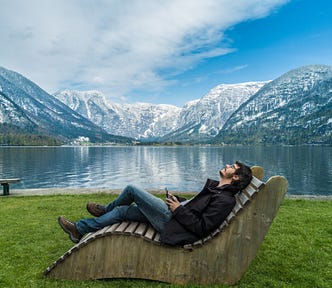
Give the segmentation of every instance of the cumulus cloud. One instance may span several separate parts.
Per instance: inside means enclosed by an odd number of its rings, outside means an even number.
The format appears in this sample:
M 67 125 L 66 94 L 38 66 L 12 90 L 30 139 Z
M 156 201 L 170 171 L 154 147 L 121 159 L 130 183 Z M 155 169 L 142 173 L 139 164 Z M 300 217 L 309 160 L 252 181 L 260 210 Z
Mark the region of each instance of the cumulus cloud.
M 0 0 L 1 11 L 0 24 L 1 49 L 0 58 L 0 65 L 23 74 L 51 93 L 63 88 L 90 89 L 98 89 L 113 97 L 121 97 L 135 90 L 153 91 L 167 87 L 177 74 L 190 69 L 205 59 L 232 53 L 237 47 L 230 47 L 228 42 L 224 41 L 224 31 L 237 23 L 266 16 L 288 0 L 203 0 L 125 0 L 101 0 L 97 1 L 87 0 L 32 0 L 28 1 L 10 0 Z

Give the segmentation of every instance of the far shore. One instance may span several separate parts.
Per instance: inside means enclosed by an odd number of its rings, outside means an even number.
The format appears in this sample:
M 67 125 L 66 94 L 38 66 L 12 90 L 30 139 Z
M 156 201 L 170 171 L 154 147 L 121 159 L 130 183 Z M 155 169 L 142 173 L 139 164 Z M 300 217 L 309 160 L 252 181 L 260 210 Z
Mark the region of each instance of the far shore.
M 86 194 L 106 193 L 111 194 L 117 194 L 121 193 L 122 189 L 117 189 L 95 188 L 40 188 L 36 189 L 10 189 L 10 196 L 32 196 L 55 195 L 65 195 Z M 322 196 L 324 195 L 292 195 L 286 194 L 286 198 L 293 199 L 321 200 L 332 200 L 332 195 Z M 164 194 L 165 192 L 161 189 L 147 189 L 150 193 L 157 194 Z M 182 194 L 193 195 L 197 192 L 188 191 L 175 191 L 174 194 Z M 0 195 L 2 195 L 1 190 Z

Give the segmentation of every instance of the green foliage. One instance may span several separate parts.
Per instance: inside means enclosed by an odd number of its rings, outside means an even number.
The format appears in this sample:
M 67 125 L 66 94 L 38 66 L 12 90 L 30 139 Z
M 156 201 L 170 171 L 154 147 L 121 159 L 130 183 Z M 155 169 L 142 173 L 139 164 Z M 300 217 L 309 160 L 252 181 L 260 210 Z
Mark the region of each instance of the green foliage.
M 0 134 L 0 145 L 17 146 L 57 146 L 62 144 L 62 142 L 58 139 L 54 137 L 44 135 L 24 134 L 18 134 L 11 133 L 7 134 Z
M 317 144 L 332 144 L 332 134 L 323 136 L 315 131 L 316 132 L 312 131 L 310 127 L 305 129 L 302 127 L 274 128 L 268 127 L 266 128 L 257 126 L 253 126 L 240 129 L 236 129 L 222 132 L 219 136 L 214 139 L 214 143 L 232 144 L 255 145 L 259 144 L 266 145 L 277 145 L 281 144 L 286 145 Z
M 23 128 L 12 124 L 4 123 L 0 123 L 0 145 L 3 146 L 57 146 L 63 144 L 61 140 L 57 137 L 48 135 L 43 131 L 39 131 L 35 126 L 27 127 Z
M 101 193 L 90 195 L 64 195 L 50 196 L 0 197 L 0 204 L 1 229 L 0 238 L 1 263 L 0 276 L 0 287 L 12 288 L 47 287 L 72 288 L 91 287 L 183 287 L 174 285 L 142 280 L 79 281 L 57 280 L 45 278 L 42 273 L 47 267 L 67 251 L 73 245 L 66 234 L 59 227 L 57 223 L 57 217 L 63 214 L 73 221 L 89 216 L 84 207 L 88 201 L 106 203 L 116 197 Z M 332 227 L 332 201 L 318 201 L 285 199 L 261 247 L 257 256 L 247 272 L 238 285 L 231 287 L 317 287 L 324 288 L 332 287 Z M 228 287 L 221 285 L 215 285 L 210 287 Z M 200 287 L 191 285 L 187 287 Z

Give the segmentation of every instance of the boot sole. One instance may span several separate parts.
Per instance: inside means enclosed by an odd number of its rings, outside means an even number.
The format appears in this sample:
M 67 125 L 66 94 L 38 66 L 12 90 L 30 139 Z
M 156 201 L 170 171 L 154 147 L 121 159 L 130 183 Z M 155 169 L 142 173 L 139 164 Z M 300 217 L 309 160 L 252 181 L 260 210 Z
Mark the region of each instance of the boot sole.
M 73 236 L 71 232 L 63 225 L 61 221 L 61 217 L 58 217 L 58 222 L 60 226 L 64 231 L 65 232 L 69 235 L 70 240 L 75 243 L 77 243 L 81 240 Z

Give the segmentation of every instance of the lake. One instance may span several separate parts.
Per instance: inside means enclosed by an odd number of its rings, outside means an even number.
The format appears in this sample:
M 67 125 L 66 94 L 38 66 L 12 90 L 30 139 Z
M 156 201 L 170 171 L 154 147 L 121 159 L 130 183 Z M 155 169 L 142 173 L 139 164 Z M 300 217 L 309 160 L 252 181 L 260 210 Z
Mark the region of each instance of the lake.
M 21 178 L 21 182 L 13 185 L 13 189 L 48 188 L 52 187 L 63 188 L 123 188 L 130 183 L 149 189 L 164 189 L 165 186 L 174 191 L 200 191 L 205 182 L 206 178 L 219 179 L 218 171 L 226 164 L 231 164 L 239 160 L 251 166 L 256 164 L 265 168 L 265 180 L 274 175 L 283 175 L 289 180 L 289 189 L 288 194 L 297 195 L 332 195 L 332 147 L 326 146 L 279 146 L 265 147 L 227 146 L 223 147 L 205 146 L 168 146 L 164 147 L 144 146 L 113 146 L 111 147 L 0 147 L 0 178 Z

